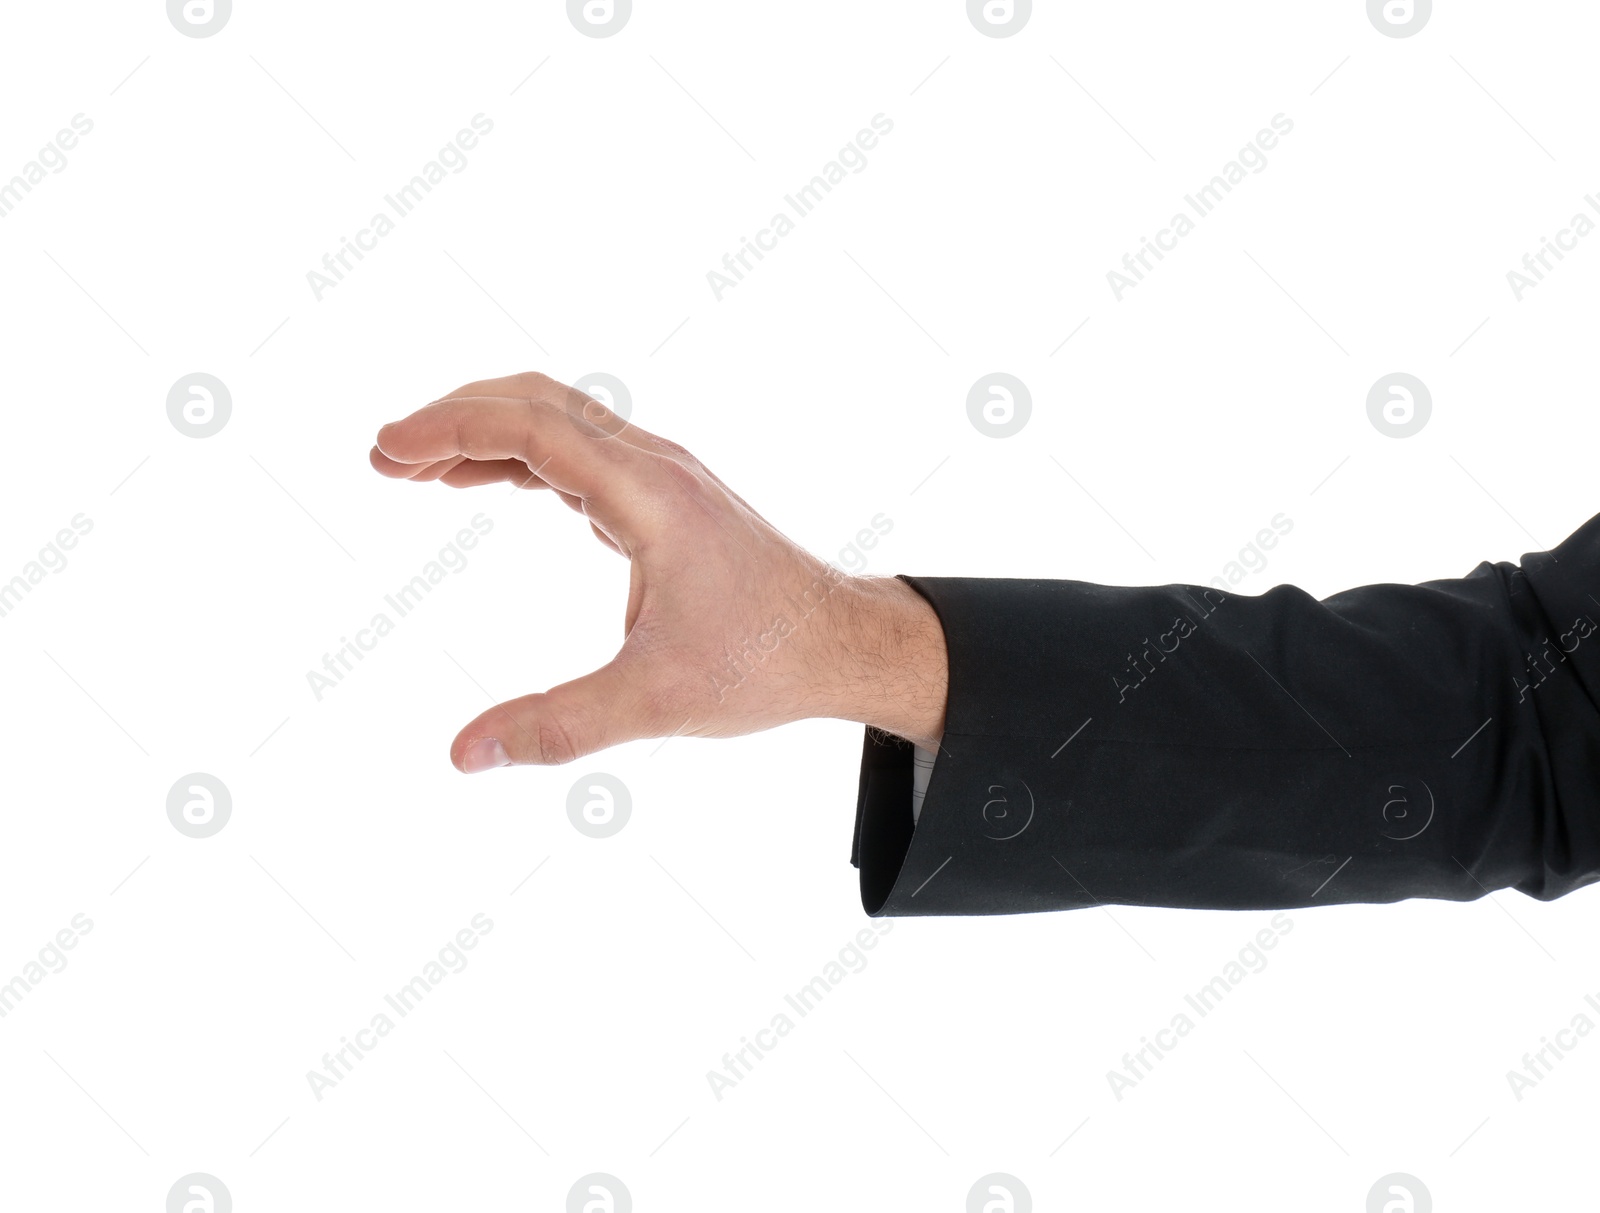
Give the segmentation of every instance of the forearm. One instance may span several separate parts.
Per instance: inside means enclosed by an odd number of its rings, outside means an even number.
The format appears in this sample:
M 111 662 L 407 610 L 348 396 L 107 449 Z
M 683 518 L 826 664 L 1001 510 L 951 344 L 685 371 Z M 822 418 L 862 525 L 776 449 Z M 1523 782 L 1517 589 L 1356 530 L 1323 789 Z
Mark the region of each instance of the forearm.
M 1600 579 L 1600 518 L 1552 552 L 1478 568 L 1469 577 L 1414 585 L 1368 585 L 1318 601 L 1287 585 L 1254 599 L 1196 586 L 1104 587 L 1079 582 L 911 578 L 940 616 L 948 647 L 948 705 L 939 755 L 914 837 L 900 799 L 910 780 L 910 747 L 866 742 L 856 850 L 868 912 L 965 914 L 1063 908 L 1107 902 L 1224 908 L 1279 907 L 1425 896 L 1465 900 L 1508 885 L 1538 897 L 1556 897 L 1600 875 L 1600 721 L 1590 691 L 1600 691 L 1600 636 L 1586 640 L 1600 609 L 1587 593 Z

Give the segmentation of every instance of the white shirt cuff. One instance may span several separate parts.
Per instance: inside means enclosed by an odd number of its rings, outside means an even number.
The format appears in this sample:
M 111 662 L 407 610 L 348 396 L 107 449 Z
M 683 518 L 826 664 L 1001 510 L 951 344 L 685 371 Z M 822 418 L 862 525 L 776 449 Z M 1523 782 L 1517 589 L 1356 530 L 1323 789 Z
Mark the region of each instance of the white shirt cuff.
M 916 745 L 914 755 L 914 781 L 912 795 L 912 810 L 914 827 L 918 819 L 936 757 L 936 751 L 928 751 Z

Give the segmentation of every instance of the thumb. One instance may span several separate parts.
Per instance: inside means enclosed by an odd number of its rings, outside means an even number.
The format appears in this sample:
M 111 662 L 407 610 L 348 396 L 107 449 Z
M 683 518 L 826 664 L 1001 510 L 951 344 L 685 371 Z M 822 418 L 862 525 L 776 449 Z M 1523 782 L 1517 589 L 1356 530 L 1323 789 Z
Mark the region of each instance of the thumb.
M 474 773 L 495 767 L 514 764 L 559 765 L 611 746 L 650 735 L 644 712 L 638 709 L 639 690 L 614 661 L 594 672 L 541 693 L 530 694 L 497 705 L 475 719 L 459 733 L 451 747 L 451 762 L 464 773 Z

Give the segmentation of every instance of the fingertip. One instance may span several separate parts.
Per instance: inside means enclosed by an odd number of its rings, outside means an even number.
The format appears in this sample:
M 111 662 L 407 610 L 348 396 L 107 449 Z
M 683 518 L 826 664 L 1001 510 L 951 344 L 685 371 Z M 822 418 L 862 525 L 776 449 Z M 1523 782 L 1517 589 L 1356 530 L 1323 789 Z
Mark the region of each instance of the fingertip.
M 461 750 L 458 768 L 464 773 L 471 774 L 499 767 L 512 765 L 512 760 L 499 740 L 493 737 L 480 737 L 467 745 Z
M 393 441 L 398 431 L 398 422 L 392 422 L 381 426 L 377 434 L 375 450 L 396 462 L 403 462 L 395 457 Z
M 502 743 L 494 734 L 494 726 L 480 717 L 461 730 L 451 744 L 450 761 L 457 770 L 465 774 L 472 774 L 497 767 L 515 764 Z
M 469 725 L 466 729 L 462 730 L 451 743 L 449 756 L 452 765 L 460 772 L 466 773 L 463 759 L 466 748 L 477 735 L 476 731 Z
M 375 471 L 388 478 L 410 478 L 416 472 L 416 466 L 395 461 L 375 445 L 369 452 L 369 462 Z

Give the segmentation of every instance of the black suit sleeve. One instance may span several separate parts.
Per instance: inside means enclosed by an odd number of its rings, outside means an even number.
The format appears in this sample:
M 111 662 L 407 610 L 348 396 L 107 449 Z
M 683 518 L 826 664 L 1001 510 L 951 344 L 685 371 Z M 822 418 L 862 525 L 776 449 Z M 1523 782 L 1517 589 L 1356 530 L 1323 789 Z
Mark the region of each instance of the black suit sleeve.
M 946 730 L 915 830 L 911 822 L 912 746 L 868 728 L 864 744 L 853 854 L 868 915 L 963 915 L 1029 912 L 1111 904 L 1240 909 L 1430 898 L 1469 900 L 1507 886 L 1548 901 L 1600 877 L 1600 516 L 1550 551 L 1479 566 L 1462 579 L 1362 586 L 1319 600 L 1289 585 L 1253 597 L 1201 586 L 1111 587 L 1072 581 L 904 577 L 938 612 L 950 654 Z

